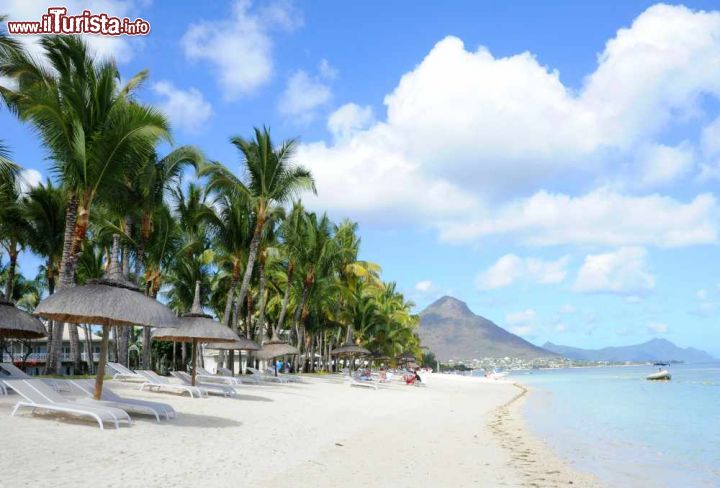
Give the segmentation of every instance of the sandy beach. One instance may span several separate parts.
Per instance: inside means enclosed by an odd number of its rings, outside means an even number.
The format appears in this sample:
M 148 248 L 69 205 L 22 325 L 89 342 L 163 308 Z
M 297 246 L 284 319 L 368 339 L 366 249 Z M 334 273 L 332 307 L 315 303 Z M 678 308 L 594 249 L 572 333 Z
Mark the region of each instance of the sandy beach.
M 143 486 L 220 487 L 235 479 L 256 486 L 488 486 L 596 486 L 593 479 L 574 472 L 525 431 L 516 413 L 520 389 L 510 383 L 431 375 L 427 388 L 406 387 L 398 383 L 374 391 L 349 387 L 336 377 L 307 377 L 304 384 L 241 387 L 238 399 L 211 398 L 197 400 L 165 394 L 138 392 L 133 384 L 110 381 L 107 385 L 125 396 L 163 401 L 172 404 L 180 415 L 173 421 L 158 423 L 148 417 L 137 417 L 133 427 L 102 431 L 88 422 L 70 422 L 50 416 L 8 416 L 18 395 L 0 397 L 0 436 L 3 446 L 0 468 L 6 486 L 32 486 L 52 480 L 58 486 L 85 486 L 92 478 L 107 487 Z

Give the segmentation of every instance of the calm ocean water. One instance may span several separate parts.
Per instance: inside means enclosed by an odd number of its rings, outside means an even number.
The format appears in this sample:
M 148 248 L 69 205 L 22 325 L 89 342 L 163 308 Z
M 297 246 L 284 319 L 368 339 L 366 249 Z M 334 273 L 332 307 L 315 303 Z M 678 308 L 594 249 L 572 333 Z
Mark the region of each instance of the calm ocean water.
M 611 487 L 720 487 L 720 363 L 676 365 L 670 367 L 673 377 L 671 382 L 651 382 L 644 379 L 645 375 L 658 369 L 648 366 L 554 370 L 512 373 L 511 379 L 534 388 L 524 408 L 529 428 L 546 440 L 553 449 L 580 469 L 591 472 Z

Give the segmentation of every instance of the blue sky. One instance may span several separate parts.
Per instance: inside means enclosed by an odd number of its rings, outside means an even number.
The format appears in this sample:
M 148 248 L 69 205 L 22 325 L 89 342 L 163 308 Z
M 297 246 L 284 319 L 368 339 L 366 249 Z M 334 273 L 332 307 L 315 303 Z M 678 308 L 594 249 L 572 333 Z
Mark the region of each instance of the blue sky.
M 720 285 L 718 255 L 720 208 L 715 192 L 720 174 L 720 15 L 714 2 L 657 5 L 651 2 L 444 2 L 249 2 L 71 1 L 64 3 L 72 13 L 85 8 L 149 20 L 153 32 L 143 39 L 91 39 L 99 53 L 116 55 L 124 77 L 148 67 L 152 76 L 140 96 L 166 110 L 175 128 L 176 144 L 198 144 L 209 157 L 236 169 L 240 159 L 227 141 L 230 135 L 249 133 L 253 125 L 269 124 L 276 138 L 300 137 L 298 161 L 312 169 L 318 181 L 318 197 L 304 199 L 310 207 L 360 222 L 364 258 L 382 264 L 385 279 L 392 280 L 421 308 L 446 293 L 466 301 L 472 310 L 536 343 L 552 342 L 587 347 L 629 344 L 660 337 L 720 354 Z M 42 150 L 29 130 L 2 110 L 0 132 L 20 164 L 48 176 Z M 46 6 L 40 3 L 9 0 L 0 9 L 14 20 L 37 20 Z M 24 254 L 22 271 L 33 274 L 38 260 Z

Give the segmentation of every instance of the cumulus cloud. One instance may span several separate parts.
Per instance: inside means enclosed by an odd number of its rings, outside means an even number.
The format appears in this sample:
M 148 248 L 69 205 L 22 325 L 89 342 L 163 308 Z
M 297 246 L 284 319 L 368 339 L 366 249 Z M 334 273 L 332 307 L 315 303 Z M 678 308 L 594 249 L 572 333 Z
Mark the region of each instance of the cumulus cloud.
M 204 99 L 203 95 L 199 90 L 192 88 L 185 90 L 177 88 L 169 81 L 160 81 L 152 85 L 152 91 L 159 96 L 161 100 L 158 106 L 169 118 L 173 125 L 186 132 L 196 132 L 202 128 L 212 116 L 213 112 L 211 104 Z
M 226 100 L 234 100 L 244 95 L 251 94 L 270 80 L 274 70 L 273 55 L 273 42 L 271 35 L 273 31 L 292 31 L 302 23 L 302 17 L 289 2 L 273 2 L 254 9 L 250 0 L 237 0 L 233 3 L 231 13 L 226 19 L 210 21 L 202 21 L 192 24 L 182 38 L 181 42 L 185 55 L 188 59 L 206 62 L 214 68 L 220 86 Z
M 148 3 L 137 0 L 68 0 L 61 2 L 50 0 L 31 1 L 23 0 L 8 0 L 3 2 L 2 13 L 8 15 L 9 20 L 16 21 L 39 21 L 43 14 L 47 14 L 47 8 L 61 6 L 66 7 L 70 15 L 80 14 L 83 10 L 87 9 L 94 13 L 105 13 L 109 15 L 134 19 L 142 16 L 143 9 Z M 84 35 L 83 37 L 98 57 L 113 56 L 120 64 L 132 60 L 135 50 L 142 44 L 142 39 L 137 37 L 117 36 Z M 37 43 L 39 36 L 19 36 L 18 39 L 36 56 L 42 53 Z
M 336 140 L 346 139 L 357 132 L 367 128 L 374 122 L 374 116 L 372 106 L 360 106 L 354 103 L 347 103 L 334 111 L 328 118 L 327 127 L 330 132 Z
M 531 335 L 535 331 L 537 315 L 535 309 L 527 309 L 522 311 L 506 314 L 505 321 L 511 332 L 516 333 L 514 334 L 525 336 Z
M 487 290 L 505 287 L 517 282 L 544 284 L 554 284 L 562 282 L 565 278 L 567 273 L 566 269 L 569 262 L 569 257 L 564 257 L 554 261 L 549 261 L 536 258 L 522 258 L 512 254 L 507 254 L 502 257 L 487 270 L 479 275 L 476 280 L 477 287 L 482 290 Z
M 694 164 L 694 148 L 686 141 L 676 146 L 669 146 L 661 144 L 656 144 L 640 149 L 637 156 L 637 162 L 640 174 L 639 185 L 645 188 L 659 187 L 674 182 L 680 177 L 690 172 Z
M 404 74 L 395 88 L 385 98 L 386 116 L 357 129 L 351 124 L 329 123 L 334 141 L 309 143 L 298 152 L 298 159 L 312 170 L 318 182 L 318 205 L 370 219 L 388 219 L 389 208 L 397 221 L 436 226 L 447 241 L 475 240 L 491 234 L 518 232 L 531 244 L 581 243 L 590 244 L 680 246 L 717 241 L 718 208 L 713 195 L 702 195 L 683 201 L 656 194 L 638 196 L 637 191 L 665 187 L 689 177 L 696 171 L 696 142 L 665 141 L 668 130 L 676 124 L 702 120 L 698 103 L 703 97 L 720 98 L 720 14 L 658 4 L 646 10 L 627 28 L 620 29 L 599 54 L 596 67 L 578 88 L 566 86 L 553 68 L 542 65 L 529 51 L 504 57 L 495 56 L 486 46 L 471 51 L 455 36 L 440 40 L 413 70 Z M 622 174 L 626 181 L 607 186 L 606 174 Z
M 278 109 L 282 115 L 297 117 L 306 122 L 314 118 L 316 109 L 326 104 L 332 98 L 332 92 L 328 82 L 335 77 L 335 72 L 329 65 L 326 60 L 319 65 L 319 72 L 318 76 L 312 76 L 303 70 L 297 70 L 291 75 L 283 92 L 278 102 Z
M 652 321 L 647 324 L 647 330 L 652 333 L 657 334 L 663 334 L 667 333 L 668 329 L 668 325 L 664 323 L 660 322 Z
M 20 173 L 20 177 L 19 181 L 20 187 L 20 191 L 23 193 L 27 193 L 31 189 L 37 186 L 41 183 L 43 179 L 43 175 L 38 171 L 34 169 L 23 169 Z
M 711 194 L 702 194 L 687 202 L 656 194 L 636 197 L 620 194 L 608 188 L 602 188 L 578 197 L 540 191 L 528 198 L 506 204 L 495 211 L 495 215 L 464 222 L 446 222 L 439 225 L 441 239 L 452 242 L 461 242 L 484 236 L 502 234 L 516 234 L 523 242 L 534 245 L 582 244 L 591 245 L 652 245 L 668 247 L 713 243 L 718 239 L 718 219 L 720 212 L 716 198 Z
M 608 293 L 629 295 L 647 293 L 655 287 L 655 278 L 647 268 L 646 255 L 646 249 L 639 247 L 623 247 L 614 252 L 599 254 L 587 255 L 578 273 L 577 277 L 572 290 L 583 293 Z
M 422 280 L 418 282 L 417 282 L 415 286 L 415 290 L 422 292 L 427 292 L 431 290 L 433 285 L 431 280 Z

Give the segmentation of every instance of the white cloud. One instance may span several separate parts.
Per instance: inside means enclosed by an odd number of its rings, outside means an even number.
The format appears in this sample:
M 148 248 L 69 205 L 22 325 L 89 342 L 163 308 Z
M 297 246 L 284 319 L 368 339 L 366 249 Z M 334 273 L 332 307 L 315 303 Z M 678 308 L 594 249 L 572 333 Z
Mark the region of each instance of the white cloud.
M 525 336 L 532 335 L 536 327 L 536 319 L 537 315 L 535 309 L 527 309 L 522 311 L 506 314 L 505 321 L 511 332 L 516 333 L 514 334 Z
M 664 323 L 654 321 L 647 324 L 647 328 L 649 332 L 656 334 L 665 334 L 668 330 L 668 325 Z
M 169 81 L 160 81 L 152 85 L 153 92 L 160 96 L 161 100 L 158 106 L 170 119 L 173 124 L 180 129 L 187 132 L 195 132 L 201 129 L 211 117 L 213 113 L 210 103 L 205 100 L 202 93 L 198 90 L 194 88 L 184 90 L 177 88 Z
M 686 202 L 657 194 L 642 196 L 630 192 L 675 183 L 694 174 L 695 139 L 679 144 L 665 139 L 673 125 L 700 120 L 699 99 L 720 97 L 720 13 L 696 12 L 681 6 L 656 5 L 643 12 L 630 27 L 618 31 L 599 56 L 597 66 L 578 89 L 564 85 L 558 72 L 541 64 L 530 52 L 497 58 L 485 47 L 469 51 L 455 36 L 440 40 L 413 70 L 403 75 L 396 87 L 384 99 L 387 115 L 363 129 L 333 131 L 333 143 L 317 142 L 302 146 L 297 159 L 313 171 L 319 188 L 318 206 L 368 219 L 412 222 L 437 227 L 447 241 L 475 240 L 491 234 L 518 233 L 530 244 L 582 243 L 587 244 L 680 246 L 717 241 L 718 208 L 713 195 L 701 195 Z M 608 176 L 618 174 L 626 180 L 606 187 Z M 332 128 L 348 127 L 334 122 Z
M 700 194 L 687 203 L 657 194 L 639 197 L 623 195 L 604 188 L 577 197 L 540 191 L 528 198 L 499 207 L 494 216 L 483 216 L 470 222 L 444 223 L 439 226 L 442 239 L 452 242 L 460 242 L 483 236 L 499 234 L 514 234 L 519 236 L 523 242 L 534 245 L 580 244 L 597 245 L 653 245 L 667 247 L 712 243 L 717 242 L 720 211 L 717 200 L 712 194 Z
M 135 18 L 142 17 L 142 11 L 147 2 L 136 0 L 68 0 L 61 2 L 46 0 L 35 1 L 19 0 L 5 0 L 0 10 L 4 14 L 8 14 L 9 20 L 18 21 L 39 21 L 43 15 L 47 13 L 47 8 L 61 6 L 66 7 L 69 15 L 76 15 L 87 9 L 94 13 L 106 13 L 113 16 Z M 132 59 L 135 50 L 142 44 L 143 40 L 139 37 L 118 36 L 82 35 L 98 57 L 113 56 L 120 64 Z M 18 36 L 21 42 L 35 55 L 39 55 L 41 51 L 37 42 L 39 36 Z
M 646 188 L 663 186 L 673 182 L 690 171 L 694 164 L 694 151 L 691 145 L 687 141 L 675 146 L 668 146 L 661 144 L 656 144 L 640 149 L 637 156 L 640 174 L 639 185 Z
M 566 269 L 570 258 L 564 257 L 554 261 L 550 261 L 534 258 L 521 258 L 513 254 L 506 254 L 487 270 L 479 275 L 476 280 L 476 286 L 482 290 L 489 290 L 509 286 L 516 282 L 547 284 L 555 284 L 563 281 L 567 273 Z
M 27 193 L 31 189 L 37 186 L 41 183 L 43 179 L 43 175 L 38 171 L 34 169 L 23 169 L 20 173 L 20 191 L 23 193 Z
M 560 313 L 563 314 L 574 314 L 577 310 L 575 306 L 568 304 L 566 304 L 560 307 Z
M 355 133 L 369 127 L 374 121 L 373 107 L 369 106 L 362 107 L 354 103 L 347 103 L 336 110 L 329 116 L 327 124 L 328 129 L 336 140 L 347 139 Z
M 212 65 L 217 75 L 218 81 L 226 100 L 234 100 L 244 95 L 251 94 L 269 81 L 273 73 L 273 42 L 270 35 L 273 30 L 291 31 L 302 23 L 301 15 L 287 2 L 275 2 L 253 9 L 250 0 L 236 0 L 233 4 L 231 14 L 226 19 L 211 21 L 202 21 L 192 24 L 184 35 L 181 41 L 186 57 L 192 60 L 204 61 Z
M 415 290 L 422 292 L 427 292 L 431 290 L 432 288 L 432 281 L 430 280 L 422 280 L 418 282 L 417 282 L 415 286 Z
M 588 255 L 578 273 L 573 289 L 578 292 L 589 293 L 643 294 L 653 289 L 655 285 L 655 277 L 647 270 L 646 253 L 645 248 L 637 247 L 625 247 L 609 253 Z
M 332 95 L 330 87 L 321 76 L 311 77 L 305 70 L 298 70 L 291 75 L 283 92 L 278 102 L 278 109 L 282 115 L 297 117 L 304 121 L 308 121 L 315 117 L 314 110 L 321 106 L 325 105 L 330 99 Z
M 716 292 L 711 292 L 706 289 L 701 289 L 696 292 L 696 306 L 693 312 L 696 315 L 704 317 L 713 315 L 717 311 L 718 305 L 718 297 Z

